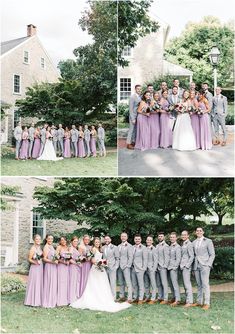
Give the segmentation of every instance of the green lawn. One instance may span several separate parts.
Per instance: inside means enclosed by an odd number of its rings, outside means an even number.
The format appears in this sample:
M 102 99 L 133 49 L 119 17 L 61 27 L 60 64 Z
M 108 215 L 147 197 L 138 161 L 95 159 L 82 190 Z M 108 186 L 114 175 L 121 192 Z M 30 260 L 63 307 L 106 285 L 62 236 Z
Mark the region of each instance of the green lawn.
M 26 160 L 28 161 L 20 160 L 15 160 L 13 154 L 7 155 L 9 156 L 1 158 L 1 171 L 2 175 L 15 176 L 117 176 L 117 153 L 113 150 L 112 152 L 108 152 L 106 157 L 104 159 L 103 157 L 79 159 L 78 158 L 64 159 L 60 161 L 48 161 Z
M 77 310 L 67 307 L 51 309 L 33 308 L 23 306 L 24 292 L 2 296 L 2 328 L 8 333 L 91 333 L 179 333 L 233 333 L 233 293 L 212 293 L 212 306 L 209 311 L 205 311 L 200 308 L 194 308 L 186 310 L 182 307 L 172 308 L 167 305 L 153 305 L 133 306 L 129 309 L 115 314 L 85 310 Z M 220 328 L 215 331 L 211 326 L 219 326 Z

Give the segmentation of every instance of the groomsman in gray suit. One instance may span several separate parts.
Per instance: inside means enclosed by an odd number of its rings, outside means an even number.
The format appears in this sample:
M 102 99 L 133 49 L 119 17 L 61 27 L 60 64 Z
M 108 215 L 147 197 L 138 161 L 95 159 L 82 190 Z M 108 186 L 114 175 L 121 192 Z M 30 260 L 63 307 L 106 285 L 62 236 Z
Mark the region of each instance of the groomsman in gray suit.
M 100 153 L 99 151 L 100 156 L 104 156 L 105 158 L 106 154 L 106 151 L 104 142 L 105 140 L 105 132 L 104 128 L 103 128 L 101 123 L 99 123 L 98 126 L 97 134 L 98 140 L 98 145 L 99 149 Z
M 158 258 L 158 263 L 156 279 L 157 279 L 158 295 L 158 301 L 162 304 L 168 304 L 168 287 L 167 270 L 169 262 L 169 246 L 165 241 L 165 236 L 163 232 L 159 232 L 158 235 L 158 239 L 159 243 L 156 247 L 156 251 Z
M 14 130 L 14 137 L 16 141 L 15 155 L 15 159 L 18 160 L 19 160 L 19 155 L 21 144 L 22 138 L 22 134 L 23 130 L 22 132 L 21 122 L 18 122 L 17 125 Z
M 111 243 L 112 239 L 108 235 L 104 237 L 105 244 L 102 248 L 103 254 L 103 258 L 107 260 L 107 267 L 106 269 L 111 289 L 114 299 L 116 299 L 116 284 L 117 270 L 119 267 L 119 263 L 120 261 L 119 256 L 119 252 L 118 247 L 114 245 Z
M 192 306 L 202 306 L 203 310 L 208 310 L 210 307 L 210 291 L 209 278 L 210 272 L 215 256 L 215 252 L 213 243 L 211 239 L 204 237 L 204 232 L 203 228 L 199 227 L 196 230 L 197 239 L 193 241 L 193 245 L 195 257 L 193 269 L 195 273 L 195 280 L 196 278 L 198 292 L 197 293 L 197 303 Z M 204 306 L 203 303 L 203 291 L 205 296 L 204 301 Z
M 174 79 L 173 82 L 173 86 L 171 87 L 177 87 L 178 89 L 178 95 L 181 100 L 184 90 L 184 89 L 180 87 L 180 83 L 178 79 Z M 172 92 L 173 88 L 171 89 L 170 89 L 168 93 L 171 94 L 172 94 Z
M 70 132 L 71 136 L 71 146 L 74 158 L 75 157 L 79 156 L 78 155 L 78 144 L 77 144 L 78 142 L 79 134 L 78 130 L 77 130 L 75 125 L 72 125 L 72 128 Z
M 30 160 L 32 157 L 32 152 L 34 141 L 34 136 L 35 130 L 34 123 L 31 123 L 31 125 L 28 130 L 29 140 L 28 156 Z
M 187 308 L 192 306 L 193 302 L 193 295 L 191 281 L 191 272 L 192 266 L 194 259 L 194 254 L 193 245 L 191 241 L 189 239 L 189 235 L 188 231 L 182 231 L 181 236 L 182 241 L 183 239 L 183 244 L 181 249 L 182 253 L 182 255 L 180 263 L 180 268 L 182 272 L 183 282 L 185 290 L 186 296 L 186 304 L 183 306 Z
M 59 152 L 62 157 L 64 153 L 64 142 L 63 144 L 64 136 L 64 130 L 61 123 L 60 125 L 59 123 L 59 127 L 57 131 L 58 143 Z
M 154 88 L 152 84 L 148 84 L 147 87 L 147 91 L 149 91 L 151 95 L 151 100 L 153 98 Z
M 178 282 L 178 271 L 181 260 L 181 247 L 177 242 L 177 235 L 175 232 L 171 232 L 170 236 L 170 240 L 171 244 L 169 250 L 169 258 L 170 256 L 168 267 L 172 289 L 173 296 L 174 302 L 170 304 L 172 305 L 170 306 L 176 306 L 180 304 L 180 290 Z
M 48 125 L 46 122 L 40 132 L 41 146 L 39 156 L 41 156 L 43 152 L 45 146 L 46 140 L 46 130 L 48 126 Z
M 88 157 L 90 157 L 91 152 L 90 149 L 90 140 L 91 134 L 89 128 L 88 130 L 88 125 L 85 125 L 84 128 L 84 141 L 85 141 L 84 143 L 86 155 Z
M 146 302 L 148 302 L 148 304 L 154 304 L 156 299 L 156 292 L 157 288 L 156 283 L 156 270 L 158 265 L 158 261 L 156 249 L 153 245 L 153 238 L 152 236 L 148 236 L 146 240 L 148 258 L 147 259 L 147 269 L 144 275 L 145 291 Z M 152 289 L 151 300 L 150 298 L 150 285 Z
M 227 137 L 227 132 L 225 123 L 225 119 L 227 114 L 227 97 L 221 94 L 222 90 L 221 87 L 216 87 L 216 95 L 212 100 L 212 114 L 211 112 L 213 122 L 216 140 L 214 144 L 216 144 L 214 145 L 220 144 L 219 135 L 219 125 L 220 125 L 223 132 L 223 140 L 221 145 L 224 146 L 226 145 Z
M 134 146 L 136 138 L 136 127 L 137 111 L 139 104 L 141 100 L 141 87 L 140 85 L 136 85 L 135 88 L 135 93 L 132 95 L 131 96 L 129 102 L 129 129 L 126 144 L 127 142 L 127 148 L 130 149 L 134 149 Z
M 57 154 L 57 140 L 58 142 L 57 134 L 57 130 L 54 124 L 52 124 L 51 129 L 52 138 L 53 144 L 54 149 L 56 154 Z
M 147 269 L 148 255 L 148 253 L 146 247 L 140 242 L 142 241 L 141 237 L 138 233 L 134 238 L 135 245 L 133 247 L 133 264 L 131 276 L 132 280 L 133 292 L 133 300 L 137 302 L 138 299 L 138 304 L 142 304 L 145 302 L 143 301 L 144 295 L 144 274 Z
M 127 233 L 122 233 L 121 235 L 121 239 L 122 243 L 118 246 L 120 258 L 120 261 L 118 271 L 118 279 L 120 286 L 120 292 L 118 301 L 125 301 L 125 286 L 127 286 L 128 292 L 128 302 L 132 304 L 132 294 L 131 273 L 131 269 L 133 261 L 133 248 L 131 244 L 127 242 L 128 238 L 128 237 Z

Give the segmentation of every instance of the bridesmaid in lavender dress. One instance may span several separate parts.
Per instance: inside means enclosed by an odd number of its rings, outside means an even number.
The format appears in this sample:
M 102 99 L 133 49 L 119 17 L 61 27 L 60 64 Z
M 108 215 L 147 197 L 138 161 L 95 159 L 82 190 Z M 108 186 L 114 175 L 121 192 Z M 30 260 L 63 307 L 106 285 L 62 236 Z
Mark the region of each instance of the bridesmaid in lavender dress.
M 173 138 L 173 136 L 170 121 L 170 113 L 168 112 L 169 104 L 169 103 L 167 99 L 168 95 L 168 91 L 166 90 L 165 89 L 162 93 L 162 97 L 160 100 L 161 109 L 160 112 L 160 147 L 163 148 L 167 148 L 171 146 L 172 146 Z
M 97 154 L 96 151 L 96 146 L 97 132 L 95 128 L 96 127 L 92 125 L 91 128 L 91 136 L 90 147 L 93 158 L 94 157 L 98 156 L 95 154 Z
M 151 149 L 150 136 L 150 110 L 151 98 L 151 94 L 149 91 L 145 91 L 145 92 L 139 105 L 137 111 L 137 117 L 136 136 L 135 148 L 140 150 L 142 151 L 146 150 Z
M 37 159 L 39 156 L 41 146 L 40 133 L 40 127 L 37 127 L 34 134 L 34 143 L 32 153 L 32 158 Z
M 71 158 L 70 142 L 70 139 L 71 135 L 69 130 L 68 127 L 66 127 L 64 133 L 64 158 Z
M 46 243 L 43 250 L 43 261 L 45 262 L 44 273 L 44 280 L 43 297 L 42 306 L 47 308 L 51 308 L 56 307 L 57 301 L 57 270 L 58 258 L 55 250 L 53 246 L 53 236 L 51 235 L 47 235 L 46 238 Z
M 208 150 L 212 149 L 212 138 L 210 120 L 209 111 L 210 113 L 210 107 L 207 99 L 206 99 L 204 91 L 200 91 L 198 95 L 199 108 L 201 109 L 201 115 L 199 115 L 200 133 L 200 148 L 203 150 Z
M 89 255 L 91 254 L 91 248 L 93 248 L 89 245 L 90 243 L 90 238 L 88 235 L 84 235 L 83 238 L 82 242 L 80 246 L 79 251 L 82 255 L 84 257 L 88 260 L 82 264 L 81 267 L 80 286 L 80 297 L 81 297 L 85 289 L 87 283 L 88 277 L 91 267 L 91 259 Z
M 159 148 L 160 138 L 160 121 L 159 117 L 160 113 L 159 114 L 160 109 L 159 100 L 160 97 L 159 92 L 154 92 L 153 96 L 153 100 L 151 104 L 151 111 L 149 120 L 150 130 L 150 141 L 151 149 L 155 149 Z
M 66 237 L 62 236 L 59 241 L 59 245 L 56 250 L 56 252 L 59 256 L 60 257 L 57 269 L 58 276 L 57 299 L 57 306 L 65 306 L 69 304 L 68 300 L 69 282 L 69 266 L 71 258 L 71 254 L 69 252 L 69 248 L 67 245 L 67 241 Z
M 25 298 L 24 305 L 31 306 L 42 306 L 43 283 L 43 271 L 42 254 L 42 250 L 40 245 L 41 243 L 41 239 L 40 235 L 36 234 L 34 237 L 34 244 L 31 248 L 29 252 L 28 261 L 31 263 L 30 268 L 27 285 Z
M 29 139 L 28 141 L 29 137 L 27 126 L 26 128 L 25 126 L 22 134 L 22 144 L 20 150 L 20 154 L 19 158 L 24 160 L 28 158 L 28 153 Z
M 76 261 L 79 259 L 81 255 L 78 249 L 78 245 L 79 241 L 77 237 L 75 235 L 71 240 L 71 245 L 69 249 L 69 251 L 72 255 L 72 259 L 70 260 L 69 273 L 69 286 L 68 301 L 70 305 L 72 303 L 80 297 L 80 285 L 81 267 Z
M 79 131 L 78 137 L 79 135 L 78 144 L 78 155 L 80 158 L 84 158 L 86 156 L 85 152 L 84 141 L 84 134 L 82 126 L 79 126 L 79 129 L 78 133 Z
M 191 107 L 195 110 L 190 113 L 191 121 L 191 123 L 195 137 L 196 143 L 196 149 L 199 149 L 200 147 L 200 131 L 199 116 L 197 112 L 194 111 L 198 109 L 198 102 L 196 98 L 196 91 L 194 90 L 190 90 L 190 98 L 189 96 Z

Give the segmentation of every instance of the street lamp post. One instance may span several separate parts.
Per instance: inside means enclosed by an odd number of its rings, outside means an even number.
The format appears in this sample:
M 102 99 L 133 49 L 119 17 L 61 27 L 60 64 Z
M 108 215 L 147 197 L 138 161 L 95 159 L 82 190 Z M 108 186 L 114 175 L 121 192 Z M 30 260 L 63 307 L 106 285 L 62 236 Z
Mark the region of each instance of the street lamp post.
M 220 52 L 217 46 L 213 46 L 210 52 L 209 57 L 211 64 L 213 67 L 214 84 L 214 95 L 216 94 L 215 92 L 217 85 L 217 66 L 219 61 L 220 53 Z

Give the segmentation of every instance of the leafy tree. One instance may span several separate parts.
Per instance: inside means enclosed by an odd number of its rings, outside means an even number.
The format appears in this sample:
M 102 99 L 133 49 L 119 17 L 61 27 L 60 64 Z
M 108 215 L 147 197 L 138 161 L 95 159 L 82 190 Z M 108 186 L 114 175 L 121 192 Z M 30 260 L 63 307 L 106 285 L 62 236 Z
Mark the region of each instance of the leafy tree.
M 194 80 L 198 85 L 205 81 L 213 87 L 213 82 L 212 67 L 209 60 L 209 52 L 214 45 L 217 45 L 221 53 L 218 68 L 218 81 L 219 85 L 226 86 L 227 82 L 231 79 L 231 75 L 233 67 L 233 58 L 234 34 L 234 30 L 230 23 L 222 25 L 218 18 L 211 16 L 206 16 L 199 23 L 189 22 L 179 37 L 176 37 L 170 40 L 166 49 L 165 55 L 168 60 L 172 62 L 186 67 L 194 72 Z
M 1 185 L 1 199 L 0 204 L 2 212 L 3 211 L 8 211 L 13 210 L 13 207 L 9 202 L 6 197 L 6 196 L 10 196 L 12 197 L 16 196 L 16 195 L 19 191 L 20 190 L 19 187 L 15 186 Z

